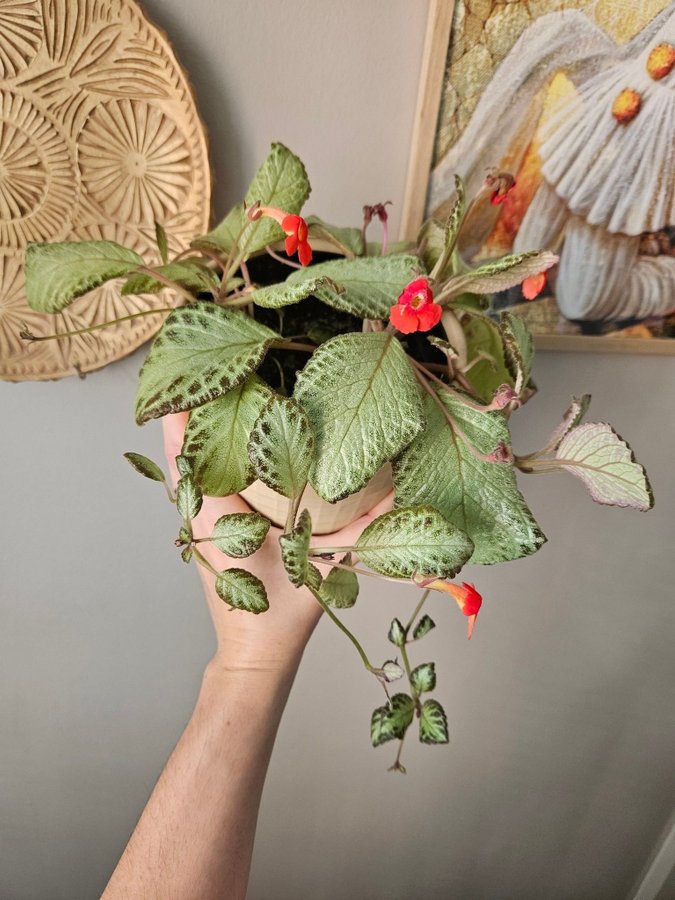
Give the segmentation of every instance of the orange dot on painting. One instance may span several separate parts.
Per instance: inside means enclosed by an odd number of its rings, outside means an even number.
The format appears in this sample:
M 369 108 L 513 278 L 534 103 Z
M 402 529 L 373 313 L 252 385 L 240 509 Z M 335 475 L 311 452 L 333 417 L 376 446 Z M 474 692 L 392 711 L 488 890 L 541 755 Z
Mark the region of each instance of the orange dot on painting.
M 647 60 L 646 66 L 648 74 L 655 80 L 659 80 L 668 75 L 675 65 L 675 46 L 668 43 L 662 43 L 652 49 Z
M 641 95 L 635 90 L 630 88 L 626 88 L 619 93 L 612 106 L 612 114 L 619 124 L 627 124 L 637 115 L 641 107 Z

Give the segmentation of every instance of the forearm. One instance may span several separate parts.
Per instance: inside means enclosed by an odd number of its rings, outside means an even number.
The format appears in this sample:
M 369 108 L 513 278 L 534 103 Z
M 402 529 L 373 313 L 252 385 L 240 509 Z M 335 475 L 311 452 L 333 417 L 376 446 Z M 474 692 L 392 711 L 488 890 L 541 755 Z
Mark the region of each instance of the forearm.
M 302 654 L 297 651 L 283 664 L 229 668 L 217 656 L 207 669 L 193 715 L 159 779 L 127 847 L 103 895 L 103 900 L 122 898 L 156 900 L 236 900 L 245 896 L 261 793 L 278 725 Z

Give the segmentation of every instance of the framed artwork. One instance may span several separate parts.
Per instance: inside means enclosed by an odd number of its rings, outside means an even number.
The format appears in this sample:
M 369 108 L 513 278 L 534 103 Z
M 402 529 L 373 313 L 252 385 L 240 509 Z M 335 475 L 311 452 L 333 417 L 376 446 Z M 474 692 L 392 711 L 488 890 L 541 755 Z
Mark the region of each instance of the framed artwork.
M 541 296 L 527 302 L 517 288 L 494 297 L 495 309 L 508 308 L 525 318 L 540 348 L 675 354 L 675 0 L 431 0 L 403 218 L 403 237 L 413 238 L 425 217 L 444 218 L 453 202 L 455 172 L 464 179 L 469 196 L 477 194 L 491 169 L 512 173 L 516 183 L 502 204 L 477 203 L 467 219 L 459 242 L 462 255 L 470 262 L 529 249 L 550 249 L 561 256 Z

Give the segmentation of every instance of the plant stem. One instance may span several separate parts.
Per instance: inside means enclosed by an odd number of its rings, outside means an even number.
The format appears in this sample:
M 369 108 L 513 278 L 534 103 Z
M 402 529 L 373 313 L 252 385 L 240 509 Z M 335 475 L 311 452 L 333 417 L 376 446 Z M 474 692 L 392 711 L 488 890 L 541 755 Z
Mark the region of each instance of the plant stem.
M 320 553 L 314 553 L 310 549 L 309 554 L 314 561 L 337 568 L 353 572 L 358 575 L 362 575 L 373 578 L 386 581 L 397 584 L 408 584 L 408 579 L 399 579 L 379 574 L 368 570 L 353 566 L 348 565 L 344 563 L 324 558 Z
M 203 555 L 200 551 L 195 548 L 193 548 L 194 557 L 198 560 L 200 564 L 215 576 L 218 577 L 220 574 Z
M 282 257 L 282 256 L 271 249 L 270 245 L 266 245 L 265 250 L 271 257 L 277 261 L 294 269 L 303 269 L 302 265 L 298 264 L 287 258 Z
M 293 529 L 298 511 L 307 482 L 305 482 L 298 494 L 295 498 L 289 500 L 288 512 L 284 529 L 285 533 L 289 533 Z
M 431 592 L 431 589 L 426 589 L 423 594 L 420 600 L 412 614 L 404 630 L 405 630 L 406 639 L 411 628 L 416 618 L 419 614 L 423 606 Z
M 139 266 L 135 271 L 140 274 L 146 275 L 157 281 L 177 293 L 185 299 L 191 304 L 195 303 L 197 298 L 178 283 L 166 277 L 149 267 L 143 266 Z
M 308 588 L 327 615 L 350 640 L 359 654 L 366 669 L 371 673 L 375 673 L 376 669 L 370 662 L 363 648 L 358 640 L 333 612 L 329 605 L 325 603 L 318 592 L 310 587 Z
M 29 332 L 25 331 L 19 334 L 24 340 L 33 341 L 43 341 L 52 340 L 75 336 L 91 332 L 111 326 L 143 316 L 173 312 L 178 307 L 166 307 L 155 309 L 142 311 L 84 328 L 71 331 L 57 333 L 52 335 L 36 336 Z
M 312 345 L 282 340 L 280 341 L 272 341 L 270 346 L 274 349 L 278 349 L 295 350 L 312 353 L 317 349 L 316 345 Z

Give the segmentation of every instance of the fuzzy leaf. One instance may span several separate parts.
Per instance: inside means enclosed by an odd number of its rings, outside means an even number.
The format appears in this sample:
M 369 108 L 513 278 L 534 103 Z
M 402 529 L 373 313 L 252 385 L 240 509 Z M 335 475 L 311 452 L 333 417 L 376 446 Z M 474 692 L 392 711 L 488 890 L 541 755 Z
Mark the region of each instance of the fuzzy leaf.
M 315 442 L 308 416 L 296 400 L 274 395 L 260 414 L 253 428 L 248 445 L 248 454 L 258 478 L 269 487 L 286 497 L 293 499 L 298 497 L 304 489 L 313 457 Z
M 426 613 L 420 620 L 414 629 L 413 634 L 413 640 L 417 640 L 421 638 L 431 631 L 435 627 L 435 623 Z
M 388 634 L 388 638 L 390 642 L 399 647 L 403 646 L 405 644 L 406 636 L 404 627 L 398 618 L 393 618 Z
M 504 343 L 505 361 L 514 382 L 516 394 L 521 394 L 522 390 L 530 384 L 535 351 L 533 337 L 523 317 L 504 311 L 501 317 L 501 327 Z
M 269 308 L 279 308 L 297 303 L 310 296 L 317 296 L 318 288 L 327 286 L 334 292 L 339 292 L 340 288 L 325 277 L 311 277 L 298 283 L 283 282 L 260 288 L 249 295 L 251 301 L 260 307 Z
M 442 706 L 437 700 L 430 699 L 425 701 L 422 707 L 419 726 L 420 727 L 419 736 L 421 742 L 428 744 L 437 744 L 448 743 L 449 739 L 447 718 Z
M 589 423 L 573 429 L 561 441 L 556 454 L 556 463 L 582 480 L 586 485 L 595 501 L 602 504 L 633 508 L 644 512 L 653 506 L 653 496 L 650 484 L 644 468 L 637 462 L 631 448 L 608 424 Z
M 321 597 L 329 606 L 340 609 L 351 608 L 356 602 L 359 591 L 359 582 L 355 573 L 344 569 L 333 568 L 326 578 L 324 579 L 319 592 Z M 351 555 L 347 554 L 343 561 L 346 565 L 351 565 Z
M 165 476 L 162 470 L 158 465 L 148 458 L 140 454 L 133 452 L 128 452 L 123 454 L 124 456 L 136 471 L 148 478 L 160 482 L 166 482 Z
M 466 337 L 469 363 L 473 362 L 479 354 L 487 354 L 491 359 L 481 359 L 473 364 L 466 375 L 474 391 L 480 399 L 487 403 L 490 402 L 499 385 L 514 383 L 505 361 L 504 336 L 497 323 L 485 315 L 476 312 L 463 317 L 462 324 Z
M 315 216 L 305 218 L 308 226 L 310 243 L 312 238 L 327 239 L 336 244 L 337 248 L 360 257 L 364 251 L 364 243 L 362 230 L 354 227 L 340 227 L 332 225 Z
M 423 504 L 435 507 L 446 518 L 470 537 L 474 545 L 471 563 L 488 564 L 515 559 L 535 552 L 546 541 L 517 487 L 514 468 L 511 464 L 484 462 L 476 458 L 462 438 L 456 433 L 431 398 L 426 397 L 427 427 L 400 456 L 394 466 L 394 480 L 396 491 L 396 505 L 405 507 Z M 510 449 L 510 437 L 506 421 L 500 413 L 476 411 L 440 388 L 437 394 L 466 437 L 480 454 L 487 455 L 502 442 Z
M 371 257 L 333 260 L 295 271 L 287 279 L 288 285 L 298 285 L 321 278 L 329 279 L 328 283 L 313 290 L 313 295 L 331 307 L 363 318 L 374 319 L 388 319 L 391 307 L 409 282 L 420 275 L 422 268 L 416 256 L 395 254 L 382 257 Z M 337 290 L 331 283 L 338 286 Z
M 255 480 L 255 473 L 248 455 L 247 445 L 256 420 L 271 396 L 271 392 L 256 375 L 222 396 L 192 411 L 186 428 L 182 453 L 193 459 L 195 478 L 206 495 L 218 497 L 240 492 Z
M 396 739 L 402 739 L 413 718 L 414 710 L 414 703 L 411 697 L 405 694 L 400 693 L 392 696 L 390 704 L 375 709 L 371 718 L 371 740 L 374 748 L 388 741 Z
M 217 576 L 215 586 L 219 597 L 234 608 L 248 611 L 255 614 L 265 612 L 269 607 L 266 591 L 262 582 L 251 573 L 242 569 L 234 568 L 225 570 Z
M 382 465 L 404 449 L 425 425 L 419 388 L 400 343 L 388 333 L 343 334 L 331 339 L 319 347 L 298 377 L 295 393 L 313 425 L 317 444 L 316 460 L 310 472 L 310 480 L 321 497 L 332 503 L 361 489 Z
M 434 690 L 436 686 L 436 681 L 435 664 L 432 662 L 419 665 L 411 671 L 411 684 L 418 693 L 428 692 Z
M 506 290 L 519 284 L 527 277 L 546 271 L 558 262 L 558 256 L 548 251 L 528 251 L 521 253 L 508 255 L 480 266 L 468 273 L 456 276 L 448 282 L 448 287 L 453 289 L 458 293 L 470 292 L 480 294 L 491 294 Z
M 445 578 L 453 578 L 472 554 L 473 544 L 464 532 L 448 522 L 436 509 L 421 506 L 414 508 L 398 509 L 381 515 L 368 526 L 356 542 L 357 554 L 364 564 L 382 575 L 400 578 L 410 578 L 415 574 Z
M 198 487 L 190 476 L 184 476 L 179 479 L 176 490 L 176 506 L 179 513 L 185 521 L 195 518 L 198 514 L 202 505 L 202 493 Z
M 305 168 L 300 159 L 281 143 L 274 143 L 266 159 L 256 174 L 247 192 L 244 204 L 235 207 L 221 223 L 210 233 L 196 240 L 192 245 L 211 247 L 221 251 L 229 252 L 243 227 L 244 229 L 239 242 L 240 253 L 245 257 L 284 237 L 282 229 L 274 220 L 265 217 L 246 224 L 245 209 L 258 202 L 262 205 L 280 208 L 290 214 L 299 214 L 310 193 L 311 189 Z
M 75 242 L 31 243 L 26 247 L 24 271 L 26 286 L 26 299 L 32 309 L 45 313 L 56 313 L 67 307 L 71 301 L 111 279 L 126 275 L 145 261 L 137 253 L 111 241 L 79 241 Z
M 136 418 L 139 425 L 151 418 L 194 408 L 224 394 L 246 380 L 261 362 L 271 341 L 279 337 L 276 333 L 240 312 L 226 310 L 212 303 L 202 303 L 195 307 L 181 307 L 170 314 L 156 338 L 140 372 L 136 401 Z
M 281 551 L 282 561 L 291 582 L 294 586 L 299 587 L 307 583 L 308 579 L 313 582 L 314 575 L 309 573 L 310 567 L 318 572 L 308 559 L 308 553 L 310 545 L 311 531 L 311 519 L 307 510 L 303 510 L 299 517 L 296 525 L 289 533 L 280 535 L 279 540 Z
M 154 271 L 176 283 L 195 294 L 208 291 L 219 283 L 215 275 L 208 267 L 193 260 L 184 260 L 153 267 Z M 161 282 L 146 274 L 131 274 L 120 291 L 122 295 L 156 293 L 167 287 Z
M 181 476 L 187 476 L 194 477 L 194 469 L 193 460 L 185 455 L 181 454 L 175 458 L 176 467 Z
M 211 536 L 212 543 L 220 550 L 228 556 L 236 558 L 248 557 L 257 551 L 264 542 L 270 527 L 270 521 L 261 514 L 253 512 L 254 513 L 234 513 L 221 516 L 214 524 Z

